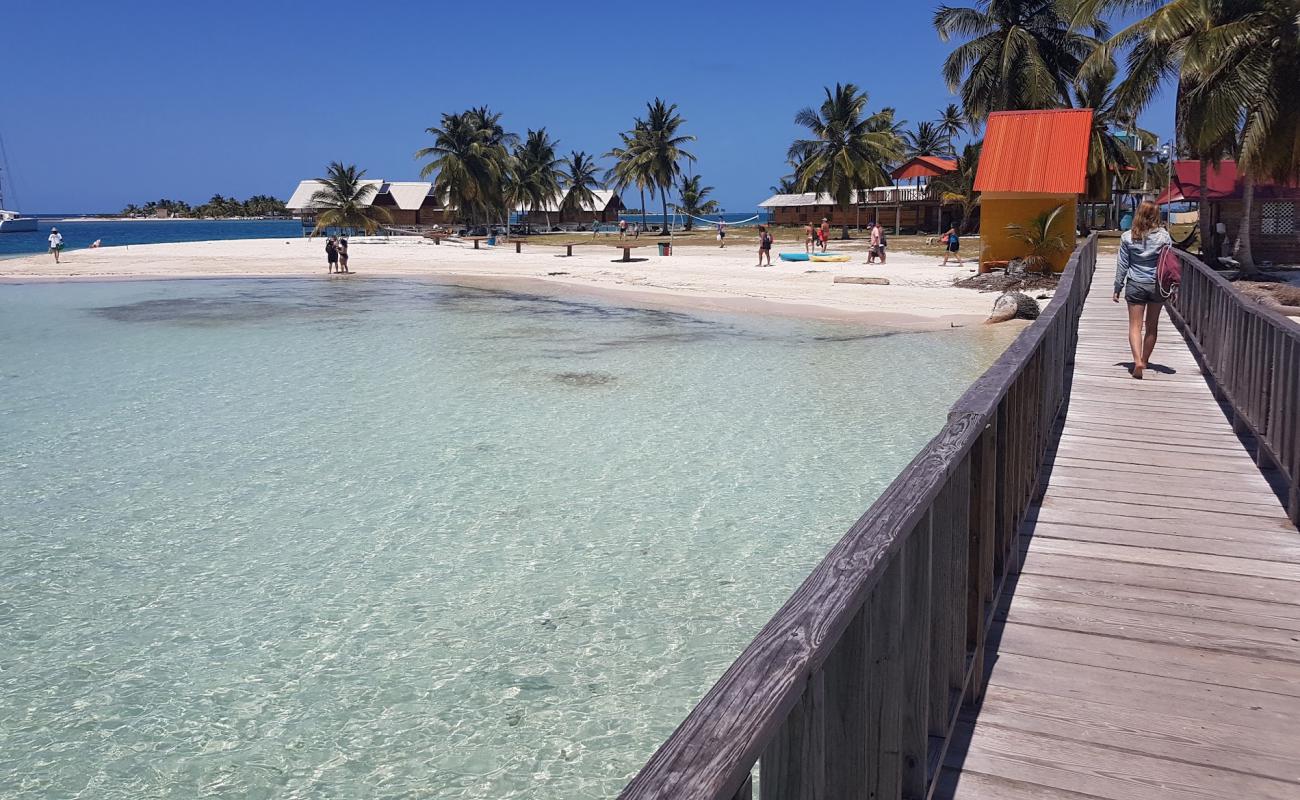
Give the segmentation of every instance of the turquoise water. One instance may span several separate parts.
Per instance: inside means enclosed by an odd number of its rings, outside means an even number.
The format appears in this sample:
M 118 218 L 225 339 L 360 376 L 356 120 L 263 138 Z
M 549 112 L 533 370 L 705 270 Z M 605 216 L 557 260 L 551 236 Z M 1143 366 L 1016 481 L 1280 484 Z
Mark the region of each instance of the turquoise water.
M 0 286 L 0 683 L 0 798 L 595 798 L 612 797 L 847 527 L 941 424 L 946 406 L 1000 351 L 1007 334 L 983 329 L 898 334 L 833 324 L 650 311 L 418 283 L 378 280 L 196 281 Z

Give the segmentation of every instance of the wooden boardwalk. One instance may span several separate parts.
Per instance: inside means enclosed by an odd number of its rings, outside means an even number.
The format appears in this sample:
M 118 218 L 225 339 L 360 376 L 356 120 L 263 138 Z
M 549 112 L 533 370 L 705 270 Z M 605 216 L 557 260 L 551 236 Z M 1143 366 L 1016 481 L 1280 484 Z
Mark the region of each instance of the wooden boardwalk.
M 936 798 L 1051 799 L 1300 798 L 1300 536 L 1221 410 L 1183 341 L 1166 317 L 1153 361 L 1168 371 L 1148 370 L 1146 381 L 1133 381 L 1121 364 L 1128 361 L 1125 309 L 1110 302 L 1110 274 L 1102 268 L 1088 297 L 1081 320 L 1073 386 L 1060 439 L 1048 460 L 1046 493 L 1022 528 L 1022 563 L 997 612 L 988 647 L 990 667 L 983 705 L 963 713 L 945 758 Z

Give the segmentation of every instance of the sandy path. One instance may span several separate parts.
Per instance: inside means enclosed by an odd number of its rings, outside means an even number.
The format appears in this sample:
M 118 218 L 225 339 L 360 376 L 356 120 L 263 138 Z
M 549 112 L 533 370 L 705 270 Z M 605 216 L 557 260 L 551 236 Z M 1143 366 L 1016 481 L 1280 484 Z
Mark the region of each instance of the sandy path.
M 862 318 L 882 323 L 943 327 L 981 321 L 988 315 L 994 296 L 951 286 L 952 279 L 969 275 L 969 268 L 939 267 L 937 259 L 902 253 L 891 254 L 888 265 L 867 265 L 862 250 L 841 248 L 854 256 L 851 263 L 775 262 L 774 268 L 755 268 L 756 254 L 748 250 L 680 246 L 671 257 L 658 257 L 652 243 L 633 251 L 637 261 L 619 264 L 620 251 L 603 242 L 575 247 L 573 257 L 564 257 L 562 248 L 527 241 L 518 255 L 512 245 L 482 250 L 450 243 L 438 246 L 412 238 L 383 242 L 355 241 L 351 247 L 351 269 L 360 276 L 420 276 L 476 285 L 527 287 L 555 293 L 619 297 L 631 302 L 829 318 Z M 0 260 L 0 281 L 83 279 L 140 279 L 272 276 L 327 278 L 322 240 L 262 239 L 125 246 L 67 252 L 57 266 L 48 254 Z M 888 277 L 891 286 L 833 284 L 835 274 Z

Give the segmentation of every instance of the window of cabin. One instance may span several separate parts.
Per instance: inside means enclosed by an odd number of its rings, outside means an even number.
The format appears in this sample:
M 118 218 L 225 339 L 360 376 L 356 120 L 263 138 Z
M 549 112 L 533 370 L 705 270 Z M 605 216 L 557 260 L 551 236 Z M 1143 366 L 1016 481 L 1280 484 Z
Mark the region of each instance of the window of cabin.
M 1296 223 L 1295 202 L 1285 202 L 1271 201 L 1262 203 L 1261 212 L 1261 233 L 1265 235 L 1293 235 L 1296 231 Z

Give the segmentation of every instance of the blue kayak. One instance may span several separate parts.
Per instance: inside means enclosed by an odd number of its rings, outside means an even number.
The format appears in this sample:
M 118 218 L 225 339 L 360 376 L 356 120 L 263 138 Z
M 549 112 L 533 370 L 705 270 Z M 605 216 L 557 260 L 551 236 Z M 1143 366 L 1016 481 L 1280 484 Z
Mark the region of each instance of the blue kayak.
M 797 262 L 798 261 L 808 261 L 810 257 L 808 253 L 798 252 L 800 253 L 780 253 L 779 256 L 780 260 L 785 261 Z

